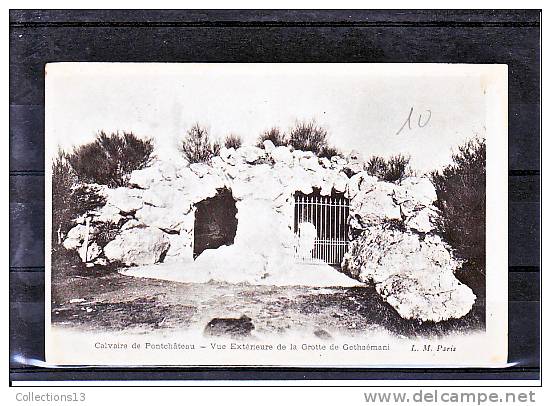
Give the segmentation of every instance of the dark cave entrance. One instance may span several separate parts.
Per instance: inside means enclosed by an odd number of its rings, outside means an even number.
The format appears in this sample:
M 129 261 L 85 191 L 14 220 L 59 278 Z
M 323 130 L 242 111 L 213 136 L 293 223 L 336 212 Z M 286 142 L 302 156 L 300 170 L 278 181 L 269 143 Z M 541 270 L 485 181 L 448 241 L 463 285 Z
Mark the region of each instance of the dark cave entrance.
M 229 189 L 225 188 L 217 190 L 218 192 L 214 197 L 203 200 L 196 205 L 195 221 L 194 226 L 194 242 L 193 255 L 194 259 L 206 249 L 214 249 L 224 245 L 229 245 L 233 244 L 237 227 L 237 209 L 232 195 Z

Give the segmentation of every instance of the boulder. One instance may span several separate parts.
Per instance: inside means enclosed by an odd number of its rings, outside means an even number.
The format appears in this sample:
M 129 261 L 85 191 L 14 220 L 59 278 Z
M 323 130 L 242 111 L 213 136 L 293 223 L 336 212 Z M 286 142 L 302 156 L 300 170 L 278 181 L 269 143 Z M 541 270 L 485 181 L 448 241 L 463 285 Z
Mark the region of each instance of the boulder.
M 272 159 L 273 159 L 275 163 L 281 162 L 289 166 L 292 165 L 293 161 L 293 155 L 289 149 L 285 146 L 277 146 L 271 153 Z
M 263 147 L 266 152 L 266 153 L 270 153 L 276 148 L 274 144 L 271 140 L 266 140 L 264 141 L 263 142 Z
M 185 160 L 181 159 L 173 159 L 169 161 L 157 161 L 152 165 L 159 170 L 163 179 L 169 181 L 176 179 L 178 172 L 178 168 L 184 164 Z
M 145 189 L 149 187 L 153 184 L 163 180 L 164 178 L 160 168 L 157 166 L 152 166 L 140 170 L 136 170 L 131 173 L 129 180 L 129 184 L 137 187 L 143 189 Z
M 253 197 L 257 199 L 274 201 L 276 197 L 282 193 L 282 188 L 281 184 L 277 178 L 273 176 L 269 168 L 263 165 L 260 165 L 253 167 L 257 170 L 254 170 L 252 176 L 246 178 L 241 181 L 234 182 L 232 189 L 232 195 L 235 200 L 241 200 Z
M 338 171 L 333 181 L 333 186 L 336 192 L 343 193 L 345 192 L 348 185 L 349 180 L 345 173 L 340 171 Z
M 197 177 L 201 178 L 208 174 L 211 170 L 211 167 L 206 163 L 200 162 L 196 163 L 192 163 L 189 167 L 191 171 L 197 175 Z
M 77 240 L 81 242 L 84 240 L 86 232 L 86 226 L 81 224 L 77 224 L 77 225 L 70 229 L 68 233 L 67 234 L 66 239 L 70 239 Z
M 435 225 L 436 211 L 431 207 L 423 207 L 422 209 L 414 211 L 404 220 L 404 225 L 409 228 L 422 233 L 428 233 L 435 230 Z
M 146 227 L 145 225 L 137 220 L 133 219 L 131 219 L 122 225 L 121 230 L 125 230 L 134 228 L 143 227 L 141 228 Z
M 347 185 L 346 196 L 350 199 L 354 199 L 356 195 L 360 192 L 367 192 L 373 189 L 378 181 L 376 177 L 366 174 L 368 173 L 363 171 L 353 175 L 349 180 L 346 176 Z M 342 172 L 338 172 L 345 176 L 347 175 Z
M 416 205 L 429 206 L 437 200 L 437 197 L 435 187 L 429 179 L 425 177 L 408 177 L 400 182 L 400 187 L 396 188 L 395 193 L 395 199 L 399 205 L 408 201 L 415 203 Z
M 108 203 L 99 209 L 95 214 L 94 221 L 97 222 L 104 222 L 102 223 L 110 222 L 116 224 L 124 217 L 120 213 L 120 209 Z
M 101 247 L 96 243 L 94 242 L 87 247 L 81 246 L 78 250 L 79 255 L 83 263 L 84 262 L 91 262 L 98 258 L 101 255 L 102 251 Z
M 152 206 L 164 208 L 174 206 L 174 204 L 182 200 L 181 196 L 184 192 L 181 192 L 170 184 L 171 183 L 166 182 L 153 185 L 148 189 L 143 192 L 142 202 L 146 204 Z
M 362 226 L 362 229 L 368 226 L 380 224 L 393 220 L 401 220 L 401 214 L 400 207 L 394 203 L 393 197 L 394 185 L 386 182 L 378 182 L 371 185 L 367 188 L 358 192 L 350 202 L 350 212 L 359 222 Z
M 136 189 L 132 189 L 123 187 L 119 187 L 114 189 L 110 189 L 108 193 L 107 202 L 108 204 L 117 208 L 121 211 L 119 212 L 128 213 L 133 212 L 141 208 L 143 204 L 143 201 L 141 197 L 143 191 Z
M 350 242 L 349 249 L 342 262 L 342 272 L 360 281 L 375 285 L 377 292 L 405 318 L 436 322 L 454 318 L 460 318 L 469 312 L 476 298 L 471 289 L 459 282 L 454 275 L 454 271 L 460 266 L 461 262 L 452 257 L 448 246 L 437 236 L 428 235 L 423 238 L 417 234 L 400 230 L 388 224 L 369 227 L 356 239 Z
M 293 191 L 299 191 L 305 194 L 309 194 L 313 192 L 312 181 L 310 173 L 300 166 L 297 166 L 293 168 L 292 184 L 293 183 L 292 187 Z
M 178 187 L 185 186 L 197 180 L 197 175 L 191 170 L 189 166 L 184 166 L 177 169 L 176 175 L 176 179 L 169 184 Z
M 125 230 L 104 247 L 104 255 L 111 261 L 117 261 L 129 266 L 134 265 L 144 265 L 153 264 L 161 261 L 168 250 L 170 246 L 169 240 L 163 232 L 155 228 L 148 227 L 146 228 L 134 228 Z
M 168 209 L 145 205 L 141 209 L 136 212 L 135 216 L 138 221 L 147 226 L 152 227 L 171 232 L 179 232 L 183 224 L 184 224 L 186 215 L 191 212 L 191 206 L 189 202 L 182 202 L 181 207 Z
M 319 162 L 322 167 L 326 169 L 330 169 L 331 167 L 331 162 L 328 158 L 324 157 L 320 158 L 319 157 Z
M 241 155 L 245 162 L 251 164 L 256 162 L 265 156 L 265 151 L 255 146 L 245 146 L 238 149 L 237 152 Z
M 195 203 L 205 199 L 216 195 L 218 189 L 226 187 L 227 181 L 227 176 L 221 176 L 215 173 L 208 173 L 199 179 L 198 177 L 194 180 L 185 185 L 182 185 L 177 189 L 183 192 L 176 195 L 176 200 L 172 203 L 175 208 L 183 207 L 188 204 Z
M 235 153 L 235 149 L 233 148 L 228 148 L 222 147 L 220 151 L 220 157 L 223 162 L 227 164 L 232 166 L 236 165 L 237 159 L 236 161 Z
M 322 169 L 320 165 L 317 157 L 313 156 L 314 157 L 302 157 L 299 162 L 302 167 L 307 170 L 314 171 L 319 171 Z
M 351 151 L 346 160 L 346 164 L 344 166 L 345 171 L 353 175 L 358 173 L 364 170 L 364 160 L 361 154 L 357 151 Z
M 293 179 L 293 170 L 287 165 L 281 162 L 279 162 L 273 165 L 271 172 L 271 175 L 279 180 L 279 181 L 285 188 L 291 186 Z
M 82 245 L 82 240 L 73 238 L 66 238 L 63 242 L 63 244 L 64 248 L 68 250 L 72 250 L 76 249 Z
M 436 322 L 444 321 L 450 319 L 463 317 L 470 311 L 476 298 L 471 289 L 467 286 L 461 283 L 450 273 L 443 272 L 439 274 L 429 275 L 425 273 L 413 273 L 409 275 L 393 275 L 381 283 L 376 285 L 376 290 L 389 304 L 395 308 L 402 318 Z
M 168 262 L 189 261 L 193 260 L 193 232 L 183 231 L 177 234 L 167 234 L 170 243 L 170 247 L 167 252 L 164 262 Z

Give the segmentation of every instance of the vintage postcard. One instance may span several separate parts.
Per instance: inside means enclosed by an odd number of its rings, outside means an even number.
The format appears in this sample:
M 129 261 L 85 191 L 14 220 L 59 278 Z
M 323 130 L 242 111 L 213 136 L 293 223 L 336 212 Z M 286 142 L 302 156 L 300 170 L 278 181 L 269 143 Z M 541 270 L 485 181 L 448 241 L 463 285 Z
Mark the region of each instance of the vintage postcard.
M 507 365 L 507 65 L 399 64 L 253 64 L 55 63 L 46 65 L 46 264 L 48 288 L 46 298 L 46 362 L 51 365 L 314 366 L 362 367 L 503 366 Z

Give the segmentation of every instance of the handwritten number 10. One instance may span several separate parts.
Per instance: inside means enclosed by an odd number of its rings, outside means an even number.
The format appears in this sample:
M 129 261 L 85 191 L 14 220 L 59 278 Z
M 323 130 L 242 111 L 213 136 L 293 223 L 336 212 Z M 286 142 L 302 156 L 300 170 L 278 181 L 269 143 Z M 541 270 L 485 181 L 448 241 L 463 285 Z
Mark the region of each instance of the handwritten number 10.
M 432 114 L 431 110 L 428 109 L 424 112 L 419 114 L 418 117 L 417 124 L 419 128 L 423 128 L 423 127 L 427 126 L 431 119 Z M 411 130 L 412 128 L 412 123 L 411 123 L 414 110 L 414 109 L 412 106 L 407 117 L 400 129 L 397 131 L 396 135 L 399 135 L 406 126 L 407 124 L 408 129 Z

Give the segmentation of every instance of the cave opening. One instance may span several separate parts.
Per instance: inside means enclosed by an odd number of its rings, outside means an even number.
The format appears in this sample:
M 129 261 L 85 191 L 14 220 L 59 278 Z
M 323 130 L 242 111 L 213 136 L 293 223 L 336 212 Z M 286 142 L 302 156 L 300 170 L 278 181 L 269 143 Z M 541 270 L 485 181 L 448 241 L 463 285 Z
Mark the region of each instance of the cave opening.
M 206 199 L 196 204 L 195 220 L 194 225 L 194 236 L 193 255 L 194 259 L 207 249 L 214 249 L 224 245 L 233 245 L 237 227 L 237 220 L 236 216 L 237 212 L 236 203 L 229 188 L 218 189 L 217 193 L 214 197 Z

